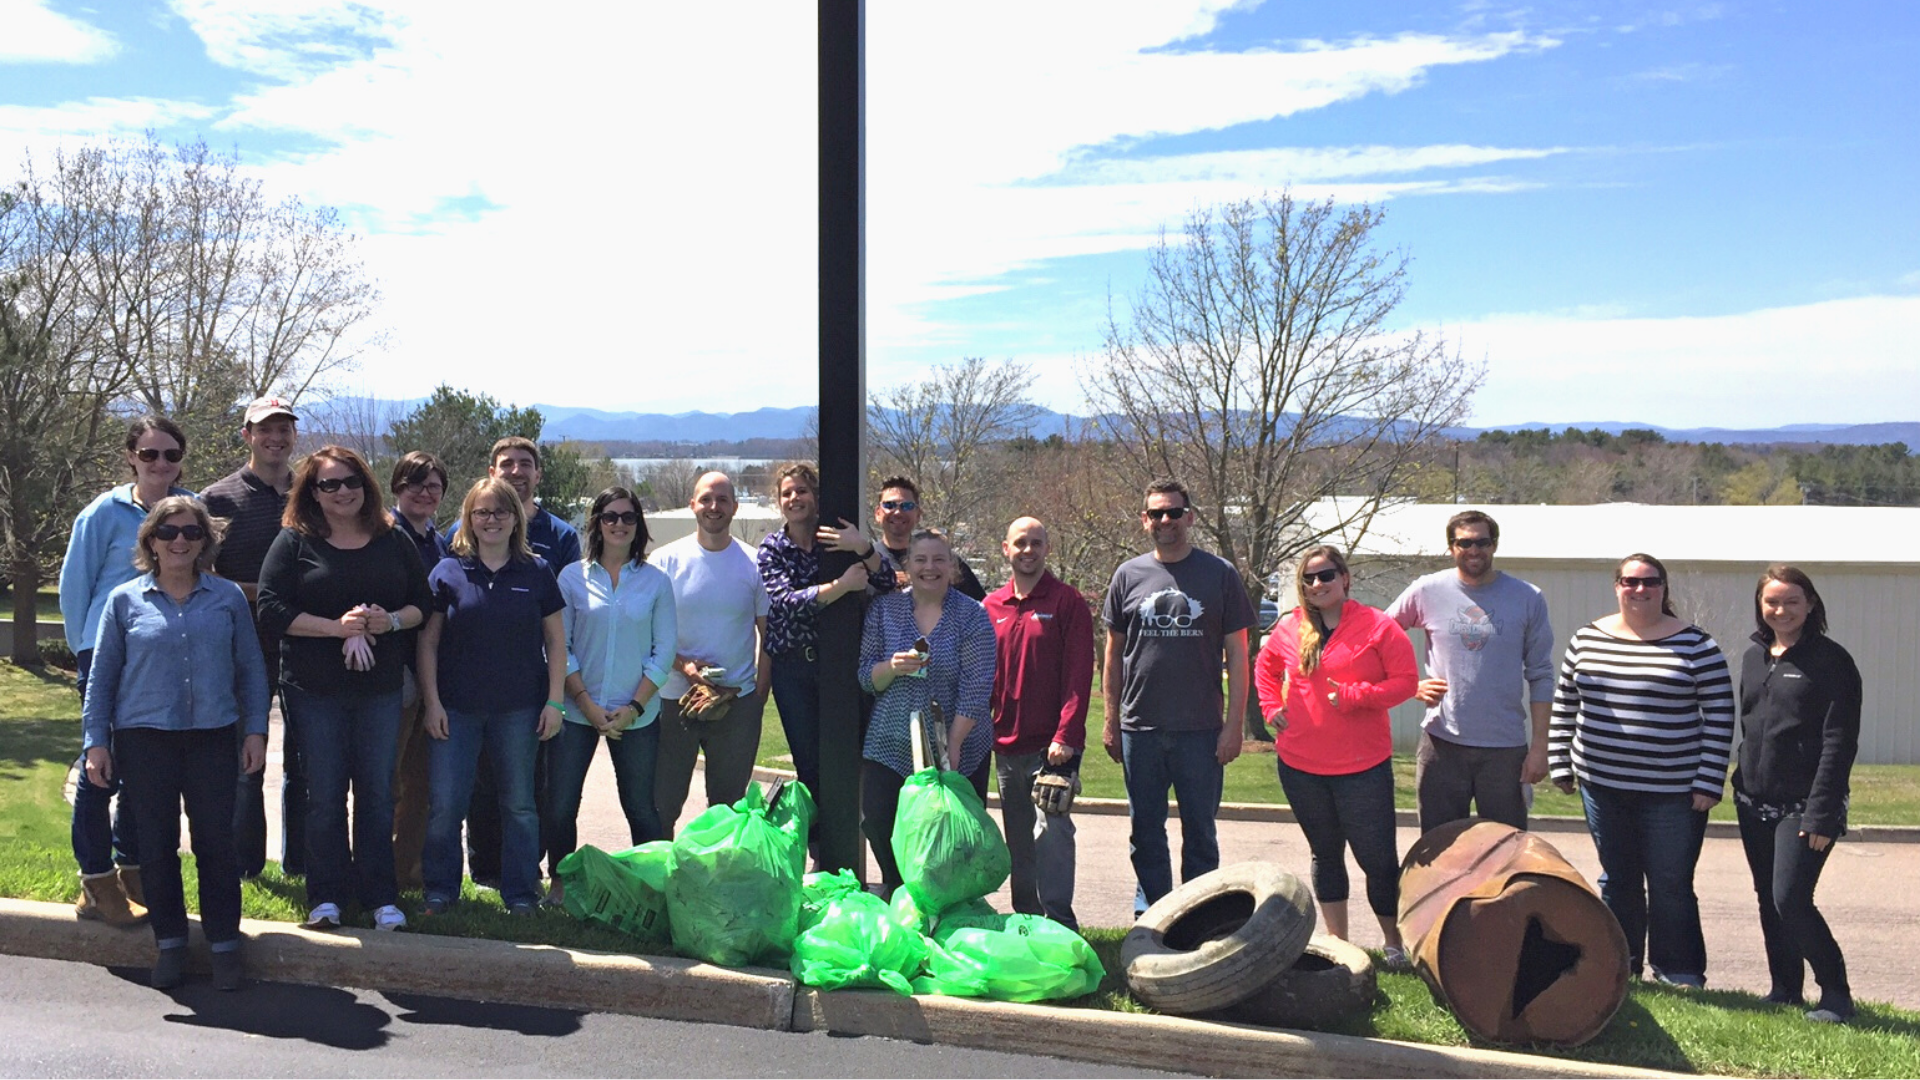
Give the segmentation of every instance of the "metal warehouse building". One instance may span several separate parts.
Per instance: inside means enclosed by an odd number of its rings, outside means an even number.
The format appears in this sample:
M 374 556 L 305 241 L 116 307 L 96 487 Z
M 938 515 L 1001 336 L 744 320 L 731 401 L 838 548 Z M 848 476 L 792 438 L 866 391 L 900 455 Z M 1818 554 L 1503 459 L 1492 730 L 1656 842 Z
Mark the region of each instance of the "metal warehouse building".
M 1474 507 L 1490 514 L 1501 526 L 1496 566 L 1542 588 L 1554 623 L 1556 668 L 1574 629 L 1617 609 L 1612 586 L 1613 567 L 1627 554 L 1646 551 L 1668 565 L 1675 611 L 1713 633 L 1736 667 L 1754 629 L 1753 596 L 1758 573 L 1770 562 L 1794 562 L 1812 577 L 1827 605 L 1830 635 L 1852 653 L 1864 679 L 1864 708 L 1859 761 L 1866 763 L 1920 763 L 1920 527 L 1920 508 L 1657 506 L 1640 504 L 1468 506 L 1405 503 L 1384 506 L 1362 527 L 1358 524 L 1328 539 L 1349 552 L 1355 573 L 1354 598 L 1384 608 L 1413 577 L 1452 565 L 1445 548 L 1445 521 L 1456 512 Z M 1396 749 L 1412 750 L 1423 709 L 1416 700 L 1393 710 Z M 1332 522 L 1348 516 L 1335 504 L 1319 504 L 1308 519 Z M 1292 603 L 1289 566 L 1283 584 L 1282 605 Z M 1415 631 L 1416 652 L 1424 654 L 1424 643 Z

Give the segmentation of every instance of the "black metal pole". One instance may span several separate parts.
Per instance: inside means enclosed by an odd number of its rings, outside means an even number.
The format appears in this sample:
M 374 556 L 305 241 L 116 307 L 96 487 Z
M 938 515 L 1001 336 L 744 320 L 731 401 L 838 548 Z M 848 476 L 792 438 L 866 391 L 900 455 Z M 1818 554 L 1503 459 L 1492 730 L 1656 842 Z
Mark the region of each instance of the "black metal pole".
M 863 521 L 865 391 L 864 387 L 863 98 L 864 0 L 818 0 L 818 256 L 820 509 L 822 522 Z M 860 869 L 863 863 L 860 830 L 861 695 L 856 679 L 863 605 L 847 599 L 827 606 L 819 612 L 820 697 L 821 723 L 818 859 L 822 869 Z M 823 578 L 837 577 L 851 564 L 851 554 L 829 554 L 822 561 Z

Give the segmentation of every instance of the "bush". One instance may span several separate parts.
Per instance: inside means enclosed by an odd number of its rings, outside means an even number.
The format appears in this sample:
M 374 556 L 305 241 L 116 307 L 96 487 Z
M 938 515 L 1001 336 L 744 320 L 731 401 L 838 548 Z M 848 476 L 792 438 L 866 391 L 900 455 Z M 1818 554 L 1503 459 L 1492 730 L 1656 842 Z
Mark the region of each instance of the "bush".
M 68 671 L 77 671 L 77 660 L 63 637 L 43 638 L 37 642 L 39 655 L 41 662 Z

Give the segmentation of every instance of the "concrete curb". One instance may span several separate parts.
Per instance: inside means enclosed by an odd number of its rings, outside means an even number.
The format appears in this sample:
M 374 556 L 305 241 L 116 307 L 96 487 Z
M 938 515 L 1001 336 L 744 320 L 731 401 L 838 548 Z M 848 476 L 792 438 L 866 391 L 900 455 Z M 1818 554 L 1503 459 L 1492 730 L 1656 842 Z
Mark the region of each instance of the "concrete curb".
M 1222 1076 L 1493 1077 L 1659 1076 L 1649 1071 L 1501 1051 L 1428 1046 L 1318 1033 L 1288 1032 L 1172 1017 L 935 997 L 906 997 L 882 991 L 819 991 L 796 985 L 788 973 L 766 969 L 730 969 L 681 959 L 636 957 L 494 941 L 346 929 L 319 934 L 279 922 L 245 920 L 246 970 L 252 979 L 430 994 L 501 1003 L 607 1012 L 771 1030 L 881 1036 L 924 1043 L 1037 1053 L 1127 1067 L 1196 1071 Z M 151 932 L 77 920 L 68 905 L 0 899 L 0 953 L 137 968 L 152 965 Z M 194 919 L 196 969 L 207 970 Z

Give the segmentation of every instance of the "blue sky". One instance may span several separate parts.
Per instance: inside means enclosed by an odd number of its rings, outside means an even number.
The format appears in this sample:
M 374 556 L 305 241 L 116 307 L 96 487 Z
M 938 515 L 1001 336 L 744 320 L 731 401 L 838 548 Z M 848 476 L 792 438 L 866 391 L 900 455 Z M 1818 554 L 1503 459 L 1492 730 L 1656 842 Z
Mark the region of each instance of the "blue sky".
M 1122 310 L 1143 276 L 1146 246 L 1196 206 L 1290 186 L 1298 196 L 1385 204 L 1380 240 L 1414 259 L 1397 329 L 1436 329 L 1489 367 L 1474 422 L 1636 420 L 1682 427 L 1920 419 L 1920 8 L 1902 0 L 1850 3 L 1224 3 L 1217 0 L 942 5 L 869 0 L 869 385 L 885 387 L 967 354 L 1028 364 L 1044 404 L 1083 411 L 1076 369 L 1098 355 L 1109 298 Z M 669 411 L 806 403 L 814 391 L 812 5 L 804 3 L 507 5 L 228 0 L 96 4 L 0 0 L 0 176 L 29 152 L 145 130 L 234 148 L 275 192 L 339 207 L 362 234 L 392 343 L 335 390 L 406 398 L 444 380 L 511 400 Z

